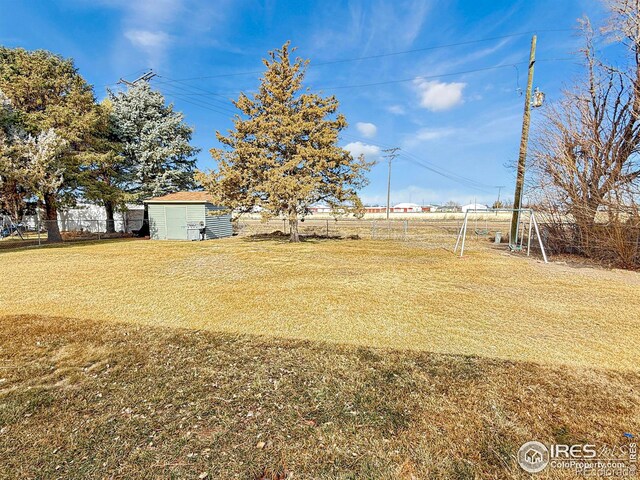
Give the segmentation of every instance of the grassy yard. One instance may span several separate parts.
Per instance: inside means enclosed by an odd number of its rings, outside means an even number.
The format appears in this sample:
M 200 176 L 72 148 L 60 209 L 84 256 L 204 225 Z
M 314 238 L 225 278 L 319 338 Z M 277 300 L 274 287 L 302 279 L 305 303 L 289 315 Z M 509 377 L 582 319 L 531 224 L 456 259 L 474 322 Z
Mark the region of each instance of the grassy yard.
M 189 243 L 126 241 L 0 252 L 4 280 L 0 288 L 0 476 L 8 478 L 152 478 L 172 476 L 183 478 L 277 478 L 350 478 L 527 478 L 514 461 L 518 447 L 527 440 L 620 443 L 624 432 L 640 433 L 640 296 L 640 274 L 579 268 L 514 257 L 474 244 L 462 260 L 446 250 L 420 248 L 407 243 L 361 240 L 321 241 L 291 245 L 285 242 L 235 238 L 213 242 Z

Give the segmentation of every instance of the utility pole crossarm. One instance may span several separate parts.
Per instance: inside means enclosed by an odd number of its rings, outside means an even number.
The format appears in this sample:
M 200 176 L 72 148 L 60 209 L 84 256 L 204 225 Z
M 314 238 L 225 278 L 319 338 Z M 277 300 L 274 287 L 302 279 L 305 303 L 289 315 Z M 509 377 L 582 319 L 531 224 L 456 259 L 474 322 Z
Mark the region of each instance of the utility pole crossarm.
M 118 84 L 122 84 L 126 85 L 130 87 L 135 85 L 136 84 L 141 81 L 147 81 L 147 82 L 157 75 L 156 73 L 151 70 L 147 72 L 135 80 L 130 82 L 122 78 L 119 79 Z

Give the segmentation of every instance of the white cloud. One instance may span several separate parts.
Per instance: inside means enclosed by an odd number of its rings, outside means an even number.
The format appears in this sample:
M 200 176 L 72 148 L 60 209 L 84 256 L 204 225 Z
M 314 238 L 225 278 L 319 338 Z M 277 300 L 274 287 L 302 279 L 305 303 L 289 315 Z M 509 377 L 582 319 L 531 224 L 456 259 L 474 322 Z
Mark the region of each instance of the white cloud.
M 362 154 L 365 156 L 366 160 L 371 161 L 379 160 L 381 156 L 381 148 L 375 145 L 371 145 L 358 141 L 356 142 L 352 142 L 344 146 L 343 148 L 351 153 L 354 158 L 356 158 Z
M 421 141 L 430 141 L 440 139 L 451 135 L 456 133 L 456 129 L 452 128 L 427 128 L 429 127 L 418 130 L 415 135 L 415 138 Z
M 406 111 L 404 107 L 400 105 L 396 104 L 395 105 L 391 105 L 386 109 L 391 113 L 397 115 L 402 115 L 406 114 Z
M 125 37 L 135 46 L 150 51 L 160 48 L 164 48 L 169 43 L 170 39 L 169 35 L 162 31 L 155 32 L 144 30 L 129 30 L 125 32 Z
M 436 141 L 456 134 L 460 135 L 463 131 L 462 129 L 447 127 L 438 127 L 434 128 L 428 127 L 424 127 L 411 134 L 404 136 L 402 143 L 403 150 L 410 150 L 418 146 L 424 142 Z
M 125 23 L 138 26 L 149 25 L 155 26 L 172 23 L 179 15 L 187 10 L 186 0 L 97 0 L 96 3 L 108 6 L 123 11 Z
M 363 122 L 356 123 L 356 127 L 360 134 L 361 134 L 366 138 L 371 138 L 375 136 L 377 132 L 377 128 L 375 124 L 371 123 Z
M 343 51 L 364 52 L 381 50 L 395 50 L 412 45 L 421 33 L 429 12 L 435 2 L 424 0 L 404 0 L 393 2 L 353 1 L 346 2 L 346 9 L 342 2 L 324 2 L 321 15 L 316 23 L 320 28 L 312 32 L 311 37 L 312 43 L 322 54 L 327 46 L 340 45 Z
M 116 56 L 130 60 L 134 58 L 139 66 L 141 54 L 145 57 L 143 67 L 153 67 L 157 68 L 163 63 L 170 48 L 177 38 L 169 34 L 175 29 L 176 23 L 189 12 L 185 0 L 97 0 L 97 2 L 111 7 L 121 12 L 122 42 L 114 42 Z
M 414 82 L 419 98 L 421 106 L 432 111 L 439 111 L 448 110 L 464 102 L 462 93 L 467 83 L 455 82 L 450 83 L 435 81 L 431 81 L 416 79 Z
M 93 0 L 90 4 L 114 9 L 120 14 L 121 36 L 112 42 L 114 49 L 112 53 L 119 68 L 129 68 L 133 65 L 160 68 L 167 60 L 173 46 L 179 43 L 193 45 L 201 41 L 211 42 L 210 33 L 212 26 L 222 23 L 234 0 L 217 0 L 213 2 L 206 0 Z

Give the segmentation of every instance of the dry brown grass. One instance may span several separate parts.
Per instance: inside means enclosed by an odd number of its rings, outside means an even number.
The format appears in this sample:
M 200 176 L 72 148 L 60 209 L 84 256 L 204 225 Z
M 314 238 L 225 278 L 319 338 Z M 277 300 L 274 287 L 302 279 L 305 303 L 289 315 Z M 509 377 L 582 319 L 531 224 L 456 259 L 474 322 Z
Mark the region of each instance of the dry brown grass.
M 461 259 L 442 249 L 423 249 L 405 243 L 362 240 L 316 241 L 294 245 L 281 241 L 232 238 L 219 241 L 193 243 L 133 241 L 68 246 L 0 253 L 5 281 L 0 287 L 0 314 L 43 314 L 84 319 L 203 329 L 212 331 L 457 354 L 471 354 L 494 358 L 637 371 L 640 352 L 640 313 L 639 277 L 638 273 L 570 268 L 507 255 L 469 242 L 469 253 Z
M 527 478 L 514 462 L 518 447 L 527 440 L 623 444 L 623 432 L 640 432 L 639 273 L 575 268 L 507 255 L 473 242 L 462 260 L 444 249 L 425 249 L 408 243 L 361 240 L 312 241 L 296 245 L 270 239 L 234 238 L 200 243 L 133 241 L 69 245 L 0 253 L 4 279 L 0 289 L 0 478 L 196 478 L 205 471 L 210 478 L 256 478 L 266 470 L 270 479 L 283 472 L 301 479 Z M 548 471 L 537 478 L 560 478 L 558 471 Z
M 546 442 L 590 442 L 615 445 L 624 443 L 623 431 L 639 432 L 640 374 L 543 365 L 475 357 L 359 347 L 324 343 L 79 320 L 72 318 L 36 316 L 3 316 L 0 321 L 0 478 L 197 478 L 204 473 L 215 479 L 254 479 L 267 471 L 269 480 L 280 473 L 294 479 L 416 479 L 529 478 L 515 463 L 515 453 L 521 444 L 534 438 Z M 572 478 L 549 470 L 536 478 Z

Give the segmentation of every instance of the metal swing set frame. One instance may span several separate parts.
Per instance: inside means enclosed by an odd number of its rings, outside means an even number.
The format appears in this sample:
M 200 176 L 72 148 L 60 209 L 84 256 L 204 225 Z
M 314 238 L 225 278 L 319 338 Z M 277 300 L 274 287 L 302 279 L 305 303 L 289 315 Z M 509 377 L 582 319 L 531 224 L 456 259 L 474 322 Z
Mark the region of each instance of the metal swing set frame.
M 527 245 L 527 256 L 530 256 L 531 244 L 531 239 L 532 229 L 535 229 L 535 233 L 541 250 L 544 262 L 548 264 L 548 259 L 546 254 L 535 213 L 532 209 L 489 209 L 485 210 L 466 210 L 463 222 L 458 233 L 454 251 L 456 254 L 460 246 L 460 258 L 464 253 L 465 243 L 469 217 L 469 213 L 487 215 L 492 213 L 507 212 L 517 212 L 518 216 L 518 227 L 516 230 L 516 237 L 508 242 L 510 250 L 518 250 L 522 251 L 523 245 L 525 223 L 521 221 L 522 213 L 529 213 Z M 520 226 L 522 226 L 522 234 L 518 239 L 518 233 L 520 230 Z
M 21 231 L 20 230 L 20 222 L 16 223 L 17 222 L 14 222 L 12 217 L 8 215 L 4 215 L 6 216 L 2 216 L 2 223 L 0 226 L 1 229 L 7 228 L 7 226 L 11 229 L 23 240 L 24 240 L 24 236 L 23 236 Z

